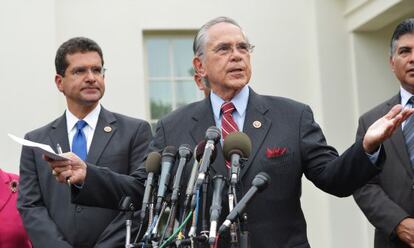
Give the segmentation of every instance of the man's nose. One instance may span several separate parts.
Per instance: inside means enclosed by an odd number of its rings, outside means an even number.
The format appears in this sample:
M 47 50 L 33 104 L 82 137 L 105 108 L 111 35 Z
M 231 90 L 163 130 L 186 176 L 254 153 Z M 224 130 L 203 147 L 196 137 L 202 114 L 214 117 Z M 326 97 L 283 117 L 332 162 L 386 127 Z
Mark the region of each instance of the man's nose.
M 88 69 L 86 73 L 86 78 L 87 82 L 95 82 L 96 80 L 96 76 L 91 69 Z

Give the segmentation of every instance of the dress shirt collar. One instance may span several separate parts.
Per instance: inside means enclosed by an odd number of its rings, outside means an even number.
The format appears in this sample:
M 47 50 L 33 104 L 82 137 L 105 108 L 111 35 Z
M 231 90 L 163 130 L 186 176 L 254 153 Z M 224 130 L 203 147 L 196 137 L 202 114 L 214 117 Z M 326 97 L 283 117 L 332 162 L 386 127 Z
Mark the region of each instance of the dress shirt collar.
M 240 116 L 244 116 L 245 111 L 246 111 L 248 99 L 249 97 L 249 88 L 246 84 L 239 93 L 235 96 L 233 98 L 231 101 L 234 105 L 236 110 Z M 217 95 L 212 91 L 211 90 L 210 99 L 212 104 L 213 112 L 216 120 L 220 118 L 221 106 L 225 101 Z
M 414 95 L 404 89 L 403 87 L 400 87 L 401 103 L 401 104 L 404 108 L 407 104 L 408 100 Z
M 95 130 L 98 120 L 101 109 L 101 105 L 99 104 L 84 118 L 83 119 L 88 125 L 92 130 Z M 67 109 L 66 112 L 67 128 L 68 134 L 74 128 L 79 119 Z

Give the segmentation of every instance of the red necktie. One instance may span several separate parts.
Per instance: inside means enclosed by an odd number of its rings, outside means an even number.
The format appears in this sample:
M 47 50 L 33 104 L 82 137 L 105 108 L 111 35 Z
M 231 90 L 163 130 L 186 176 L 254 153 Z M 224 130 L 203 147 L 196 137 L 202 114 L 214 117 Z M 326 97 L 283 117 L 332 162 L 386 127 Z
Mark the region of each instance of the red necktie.
M 221 123 L 222 135 L 223 141 L 229 133 L 236 132 L 239 130 L 237 125 L 233 118 L 232 113 L 235 109 L 234 103 L 230 102 L 224 102 L 221 107 L 221 109 L 222 116 Z M 230 167 L 230 162 L 226 160 L 226 165 L 229 169 Z

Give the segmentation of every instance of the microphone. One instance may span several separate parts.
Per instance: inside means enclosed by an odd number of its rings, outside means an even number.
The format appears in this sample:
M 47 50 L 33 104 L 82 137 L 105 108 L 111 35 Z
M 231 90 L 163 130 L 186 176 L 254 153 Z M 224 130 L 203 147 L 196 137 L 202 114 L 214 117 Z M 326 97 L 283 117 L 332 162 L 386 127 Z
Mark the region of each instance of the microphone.
M 179 162 L 178 166 L 174 180 L 173 188 L 173 192 L 171 197 L 171 201 L 175 203 L 178 199 L 178 196 L 180 188 L 180 183 L 183 170 L 186 164 L 190 159 L 192 155 L 192 152 L 190 147 L 188 144 L 184 144 L 179 147 L 178 152 L 179 158 Z
M 206 143 L 204 149 L 203 155 L 201 161 L 199 172 L 195 185 L 195 190 L 198 190 L 203 182 L 208 169 L 212 161 L 211 158 L 212 158 L 212 154 L 215 150 L 215 146 L 218 142 L 220 140 L 221 134 L 220 136 L 221 131 L 216 126 L 212 126 L 207 129 L 205 136 Z
M 270 182 L 270 177 L 267 173 L 263 172 L 260 172 L 260 173 L 256 175 L 252 182 L 252 186 L 228 215 L 226 219 L 219 229 L 219 234 L 221 234 L 227 230 L 231 224 L 235 219 L 237 217 L 242 213 L 249 202 L 250 202 L 257 192 L 261 192 L 262 191 L 267 187 Z
M 252 146 L 250 138 L 246 134 L 242 132 L 233 132 L 228 134 L 225 139 L 223 143 L 223 154 L 226 160 L 231 162 L 231 168 L 230 173 L 231 177 L 230 181 L 233 185 L 237 183 L 240 169 L 240 159 L 247 159 L 250 155 Z
M 212 246 L 216 240 L 217 223 L 221 213 L 222 205 L 222 192 L 225 185 L 226 181 L 223 175 L 216 175 L 213 179 L 213 186 L 214 190 L 213 191 L 212 203 L 210 209 L 210 223 L 209 242 Z
M 167 223 L 167 227 L 163 233 L 161 239 L 159 240 L 163 241 L 165 235 L 169 236 L 171 234 L 174 227 L 176 212 L 176 203 L 178 199 L 179 196 L 180 184 L 182 173 L 187 162 L 191 157 L 192 156 L 192 152 L 190 146 L 187 144 L 183 144 L 178 148 L 179 162 L 178 166 L 174 179 L 172 196 L 171 197 L 171 204 L 170 213 L 168 217 Z
M 161 155 L 157 152 L 152 152 L 150 153 L 149 153 L 145 162 L 145 167 L 148 174 L 147 179 L 145 183 L 145 190 L 141 209 L 140 216 L 141 223 L 143 223 L 146 215 L 146 211 L 148 207 L 149 203 L 149 200 L 153 190 L 154 180 L 154 175 L 159 174 L 160 168 L 161 159 Z
M 171 169 L 175 161 L 176 152 L 177 152 L 176 148 L 173 146 L 168 146 L 166 147 L 165 147 L 162 153 L 161 164 L 161 173 L 160 177 L 158 190 L 157 194 L 156 211 L 156 216 L 160 213 L 162 202 L 165 196 L 168 187 L 171 174 Z
M 133 213 L 134 209 L 134 206 L 131 200 L 131 197 L 127 196 L 123 196 L 119 205 L 120 210 L 125 211 L 127 212 L 126 217 L 126 230 L 125 243 L 125 247 L 130 247 L 131 232 L 132 220 Z

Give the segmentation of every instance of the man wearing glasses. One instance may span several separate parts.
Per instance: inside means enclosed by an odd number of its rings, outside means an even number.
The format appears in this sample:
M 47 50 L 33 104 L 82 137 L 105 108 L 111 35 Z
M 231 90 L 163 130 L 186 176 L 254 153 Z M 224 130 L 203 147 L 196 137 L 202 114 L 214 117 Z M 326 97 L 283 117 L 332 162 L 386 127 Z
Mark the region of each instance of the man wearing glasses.
M 380 171 L 384 153 L 380 148 L 381 143 L 391 135 L 395 128 L 413 112 L 412 110 L 401 111 L 401 106 L 396 106 L 371 126 L 364 137 L 359 140 L 340 157 L 334 148 L 328 145 L 318 124 L 314 121 L 313 114 L 309 106 L 286 98 L 261 95 L 254 92 L 248 85 L 252 73 L 250 59 L 252 48 L 244 32 L 237 22 L 227 17 L 218 17 L 204 24 L 198 32 L 193 45 L 194 54 L 193 65 L 199 75 L 211 89 L 209 96 L 202 100 L 180 108 L 159 121 L 154 138 L 150 145 L 150 150 L 162 150 L 165 146 L 187 144 L 193 147 L 204 138 L 206 130 L 212 125 L 220 128 L 222 137 L 233 131 L 242 131 L 248 135 L 252 142 L 252 149 L 249 157 L 240 170 L 239 198 L 246 193 L 256 175 L 261 172 L 267 172 L 271 178 L 271 182 L 265 190 L 249 203 L 247 209 L 249 238 L 251 247 L 294 247 L 309 248 L 306 232 L 306 223 L 301 208 L 301 179 L 304 175 L 323 191 L 342 197 L 351 195 L 354 190 L 361 186 Z M 51 162 L 52 168 L 61 172 L 61 176 L 56 177 L 60 182 L 65 183 L 66 176 L 70 176 L 74 183 L 84 183 L 84 187 L 73 194 L 73 200 L 79 203 L 115 208 L 123 195 L 131 195 L 133 203 L 142 201 L 143 184 L 135 183 L 146 174 L 142 166 L 130 176 L 120 176 L 114 173 L 104 173 L 82 163 L 75 163 L 69 168 L 65 162 Z M 210 167 L 210 176 L 221 175 L 227 176 L 229 170 L 222 153 L 221 142 L 217 146 L 217 157 Z M 219 240 L 219 247 L 230 247 L 228 233 L 223 233 Z M 192 166 L 187 166 L 185 175 L 187 179 Z M 228 209 L 224 199 L 222 216 Z M 99 188 L 100 192 L 89 190 L 90 187 Z
M 150 127 L 147 122 L 111 112 L 102 107 L 99 102 L 105 91 L 104 63 L 102 51 L 98 44 L 87 38 L 80 37 L 70 39 L 62 44 L 57 51 L 55 59 L 56 74 L 55 82 L 58 89 L 66 98 L 67 108 L 64 114 L 60 117 L 46 125 L 27 134 L 26 139 L 50 145 L 59 153 L 71 151 L 71 157 L 84 161 L 87 165 L 100 167 L 107 171 L 113 171 L 120 174 L 128 174 L 135 170 L 143 160 L 151 135 Z M 70 186 L 63 184 L 59 184 L 52 175 L 58 176 L 59 172 L 51 171 L 46 162 L 51 160 L 31 148 L 23 147 L 20 166 L 20 193 L 18 201 L 18 205 L 23 221 L 34 247 L 109 247 L 121 247 L 124 241 L 123 221 L 118 211 L 77 205 L 70 202 Z M 70 185 L 70 177 L 65 179 Z M 119 235 L 115 234 L 115 230 L 119 230 Z

